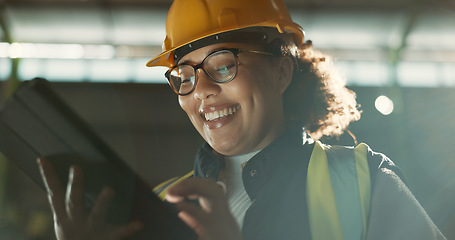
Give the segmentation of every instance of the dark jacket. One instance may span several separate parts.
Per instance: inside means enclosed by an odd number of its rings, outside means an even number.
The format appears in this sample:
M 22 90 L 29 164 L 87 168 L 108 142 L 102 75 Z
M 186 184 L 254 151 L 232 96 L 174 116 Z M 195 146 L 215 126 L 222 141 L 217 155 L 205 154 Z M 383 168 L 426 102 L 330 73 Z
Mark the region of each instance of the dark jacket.
M 245 216 L 242 232 L 245 240 L 259 239 L 263 240 L 292 239 L 311 239 L 306 198 L 306 181 L 308 164 L 314 145 L 301 131 L 293 129 L 279 138 L 252 158 L 243 168 L 243 183 L 252 203 Z M 445 239 L 406 187 L 402 180 L 401 171 L 385 156 L 374 152 L 369 149 L 368 158 L 372 187 L 372 201 L 367 235 L 367 239 Z M 208 144 L 204 144 L 199 150 L 195 158 L 194 176 L 199 177 L 217 178 L 224 165 L 224 161 L 216 156 Z M 386 213 L 391 209 L 395 209 L 390 216 Z M 394 221 L 398 219 L 403 221 Z

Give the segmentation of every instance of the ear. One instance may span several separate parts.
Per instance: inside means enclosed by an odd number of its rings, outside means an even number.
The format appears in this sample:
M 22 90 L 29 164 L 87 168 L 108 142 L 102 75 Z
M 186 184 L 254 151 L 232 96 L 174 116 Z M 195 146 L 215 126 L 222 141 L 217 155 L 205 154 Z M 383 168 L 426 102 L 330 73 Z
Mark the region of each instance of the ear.
M 278 86 L 280 90 L 280 93 L 283 94 L 284 92 L 290 84 L 292 80 L 293 74 L 294 63 L 291 56 L 283 56 L 278 59 L 277 64 L 278 68 L 277 70 L 279 75 L 278 80 Z

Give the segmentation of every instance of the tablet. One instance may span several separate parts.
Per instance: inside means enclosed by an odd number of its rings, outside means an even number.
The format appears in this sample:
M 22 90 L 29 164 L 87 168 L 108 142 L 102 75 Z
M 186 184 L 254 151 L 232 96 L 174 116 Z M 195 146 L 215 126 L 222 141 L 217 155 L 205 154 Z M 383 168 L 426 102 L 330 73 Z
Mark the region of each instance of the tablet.
M 177 217 L 177 211 L 170 206 L 164 203 L 152 192 L 152 188 L 121 159 L 67 104 L 54 92 L 50 83 L 44 79 L 38 78 L 33 80 L 23 82 L 16 92 L 8 99 L 0 111 L 0 151 L 23 171 L 42 188 L 45 189 L 36 161 L 38 157 L 43 157 L 51 162 L 62 183 L 66 185 L 69 168 L 73 165 L 78 165 L 84 172 L 84 193 L 86 206 L 89 210 L 94 204 L 102 188 L 108 185 L 112 187 L 116 194 L 110 205 L 107 217 L 107 221 L 113 224 L 121 224 L 133 220 L 140 220 L 146 226 L 131 239 L 160 239 L 164 240 L 185 239 L 197 239 L 195 233 Z

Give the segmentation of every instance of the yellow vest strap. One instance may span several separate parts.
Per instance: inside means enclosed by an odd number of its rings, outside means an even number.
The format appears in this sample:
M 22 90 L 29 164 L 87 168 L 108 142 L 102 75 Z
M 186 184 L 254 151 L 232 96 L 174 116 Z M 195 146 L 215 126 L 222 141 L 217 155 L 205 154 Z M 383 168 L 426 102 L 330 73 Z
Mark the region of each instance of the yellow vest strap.
M 368 213 L 370 197 L 370 177 L 367 159 L 367 145 L 361 144 L 355 148 L 342 147 L 338 146 L 326 146 L 319 142 L 316 142 L 308 167 L 307 182 L 307 193 L 310 227 L 313 239 L 343 239 L 347 240 L 364 238 Z
M 307 177 L 307 197 L 310 227 L 312 239 L 322 239 L 343 240 L 342 229 L 338 214 L 337 207 L 331 181 L 327 158 L 324 147 L 320 142 L 316 142 L 309 163 Z
M 362 239 L 366 238 L 367 221 L 369 213 L 370 206 L 371 190 L 371 182 L 370 173 L 369 169 L 367 155 L 368 147 L 365 143 L 361 143 L 355 147 L 355 157 L 359 188 L 362 212 L 362 222 L 363 228 L 362 235 Z
M 170 179 L 160 184 L 153 188 L 153 191 L 158 194 L 158 197 L 163 201 L 164 201 L 166 196 L 167 190 L 170 187 L 190 177 L 194 175 L 194 171 L 192 171 L 182 177 L 179 178 L 177 177 Z

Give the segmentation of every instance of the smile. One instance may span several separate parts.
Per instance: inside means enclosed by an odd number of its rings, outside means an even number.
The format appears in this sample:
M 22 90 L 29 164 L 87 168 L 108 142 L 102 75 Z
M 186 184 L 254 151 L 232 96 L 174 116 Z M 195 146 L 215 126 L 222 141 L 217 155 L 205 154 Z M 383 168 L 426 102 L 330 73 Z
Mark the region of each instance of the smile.
M 237 106 L 233 106 L 228 108 L 225 108 L 220 110 L 207 113 L 204 114 L 205 119 L 208 121 L 215 121 L 221 118 L 229 116 L 234 114 L 240 107 L 238 104 Z

